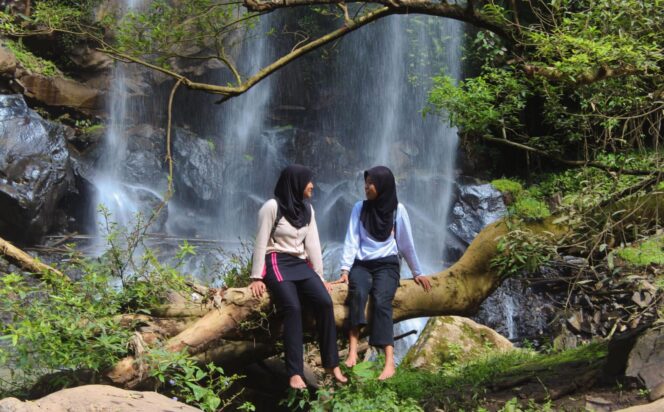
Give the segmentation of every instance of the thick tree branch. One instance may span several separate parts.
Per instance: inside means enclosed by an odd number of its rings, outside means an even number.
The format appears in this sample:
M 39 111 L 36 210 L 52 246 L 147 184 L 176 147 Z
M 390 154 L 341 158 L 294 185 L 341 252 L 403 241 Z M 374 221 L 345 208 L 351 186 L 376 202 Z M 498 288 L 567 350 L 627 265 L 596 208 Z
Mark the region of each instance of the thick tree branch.
M 511 42 L 514 40 L 511 29 L 506 26 L 500 24 L 478 11 L 473 7 L 467 7 L 457 4 L 453 4 L 443 0 L 439 2 L 428 0 L 372 0 L 368 1 L 356 0 L 270 0 L 263 1 L 259 0 L 244 0 L 244 5 L 251 11 L 269 11 L 284 8 L 317 5 L 331 5 L 345 3 L 356 3 L 379 4 L 390 8 L 393 14 L 422 14 L 449 18 L 465 22 L 480 28 L 491 31 Z
M 281 57 L 252 76 L 238 86 L 223 86 L 212 84 L 195 82 L 176 72 L 158 66 L 143 60 L 108 47 L 97 49 L 121 60 L 132 62 L 162 73 L 178 80 L 186 87 L 193 90 L 198 90 L 214 94 L 219 94 L 224 96 L 221 102 L 233 97 L 243 94 L 262 80 L 286 65 L 302 56 L 344 36 L 349 33 L 365 25 L 384 17 L 396 13 L 387 7 L 383 7 L 348 22 L 342 27 L 302 46 Z

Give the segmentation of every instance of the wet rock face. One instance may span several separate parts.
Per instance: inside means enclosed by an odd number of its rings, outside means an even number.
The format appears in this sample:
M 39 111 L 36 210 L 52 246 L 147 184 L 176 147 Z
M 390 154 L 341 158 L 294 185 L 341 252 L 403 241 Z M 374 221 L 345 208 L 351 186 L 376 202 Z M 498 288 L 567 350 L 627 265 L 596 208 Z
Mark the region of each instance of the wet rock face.
M 0 95 L 0 210 L 4 211 L 0 219 L 0 234 L 9 239 L 20 242 L 29 242 L 37 240 L 51 229 L 57 221 L 58 215 L 54 213 L 59 202 L 70 190 L 74 190 L 72 166 L 66 144 L 68 129 L 61 125 L 44 120 L 35 112 L 28 108 L 22 96 L 18 95 Z
M 459 259 L 466 248 L 479 232 L 487 225 L 501 217 L 507 212 L 501 193 L 488 183 L 480 184 L 460 178 L 455 189 L 454 201 L 449 220 L 448 230 L 451 234 L 445 255 L 445 259 L 451 263 Z
M 195 200 L 202 204 L 211 204 L 219 201 L 218 197 L 221 192 L 222 174 L 222 165 L 217 154 L 215 145 L 210 141 L 199 137 L 188 129 L 174 128 L 173 155 L 177 170 L 174 174 L 174 181 L 176 197 Z
M 535 343 L 541 343 L 542 338 L 549 336 L 549 325 L 555 316 L 557 309 L 551 299 L 530 287 L 525 279 L 514 278 L 505 280 L 482 304 L 474 319 L 479 322 L 490 327 L 513 341 L 527 339 Z

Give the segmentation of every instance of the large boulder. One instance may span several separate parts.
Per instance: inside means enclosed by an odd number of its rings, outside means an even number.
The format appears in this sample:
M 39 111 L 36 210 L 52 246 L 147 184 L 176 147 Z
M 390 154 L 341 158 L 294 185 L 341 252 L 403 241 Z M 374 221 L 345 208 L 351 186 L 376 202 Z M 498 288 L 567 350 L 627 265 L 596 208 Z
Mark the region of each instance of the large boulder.
M 7 398 L 0 401 L 0 412 L 67 412 L 71 411 L 88 412 L 116 411 L 153 412 L 196 412 L 201 410 L 156 393 L 147 391 L 143 392 L 124 390 L 110 386 L 98 385 L 87 385 L 74 388 L 66 389 L 57 392 L 35 401 L 27 401 L 23 402 L 15 398 Z
M 23 94 L 28 97 L 32 98 L 48 106 L 72 108 L 88 114 L 101 114 L 104 107 L 104 98 L 100 90 L 91 87 L 73 80 L 57 76 L 51 77 L 33 73 L 22 71 L 16 75 L 19 84 L 23 87 Z
M 664 397 L 664 327 L 657 327 L 648 330 L 640 336 L 638 338 L 628 357 L 625 375 L 639 379 L 646 387 L 649 391 L 649 395 L 652 400 L 658 399 Z
M 67 192 L 74 190 L 74 179 L 69 152 L 66 145 L 66 135 L 71 131 L 64 126 L 43 119 L 34 111 L 28 108 L 22 96 L 18 95 L 0 95 L 0 209 L 2 213 L 0 217 L 0 235 L 14 241 L 25 242 L 37 240 L 51 229 L 56 222 L 57 216 L 54 211 Z
M 441 316 L 430 318 L 415 344 L 411 348 L 403 360 L 402 365 L 434 371 L 438 370 L 447 362 L 466 362 L 492 351 L 505 351 L 512 350 L 513 346 L 510 341 L 493 330 L 464 317 L 454 316 Z

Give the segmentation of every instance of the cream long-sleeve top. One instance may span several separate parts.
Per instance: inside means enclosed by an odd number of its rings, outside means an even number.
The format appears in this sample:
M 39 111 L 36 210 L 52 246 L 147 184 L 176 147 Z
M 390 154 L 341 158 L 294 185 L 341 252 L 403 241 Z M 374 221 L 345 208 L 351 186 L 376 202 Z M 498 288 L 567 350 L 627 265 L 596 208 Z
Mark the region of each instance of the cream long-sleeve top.
M 252 261 L 252 271 L 250 277 L 254 279 L 262 279 L 263 270 L 265 265 L 265 255 L 271 253 L 286 253 L 302 259 L 308 259 L 313 269 L 323 281 L 323 265 L 321 248 L 314 210 L 311 206 L 311 220 L 309 224 L 298 229 L 293 226 L 282 216 L 278 223 L 273 237 L 270 236 L 277 215 L 278 205 L 276 199 L 269 199 L 261 208 L 258 213 L 258 225 Z
M 345 240 L 341 263 L 341 270 L 349 271 L 355 259 L 362 260 L 371 260 L 401 254 L 405 259 L 414 277 L 422 274 L 419 260 L 415 250 L 410 221 L 405 207 L 399 202 L 395 220 L 396 228 L 385 241 L 379 241 L 371 237 L 364 227 L 360 219 L 363 201 L 358 201 L 353 208 Z

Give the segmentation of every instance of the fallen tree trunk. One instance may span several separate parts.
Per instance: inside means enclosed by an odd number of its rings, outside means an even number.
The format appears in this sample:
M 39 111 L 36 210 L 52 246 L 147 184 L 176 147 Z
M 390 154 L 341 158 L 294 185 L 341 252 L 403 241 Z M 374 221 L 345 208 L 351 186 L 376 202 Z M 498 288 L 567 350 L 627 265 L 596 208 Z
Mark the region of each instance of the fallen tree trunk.
M 498 222 L 488 226 L 476 237 L 460 260 L 448 269 L 431 276 L 432 289 L 428 294 L 411 280 L 403 280 L 397 291 L 394 302 L 394 316 L 395 322 L 417 317 L 443 315 L 468 315 L 474 313 L 482 302 L 499 284 L 502 279 L 490 268 L 490 260 L 496 254 L 497 239 L 508 231 L 506 223 Z M 221 303 L 165 343 L 163 348 L 175 352 L 186 350 L 189 354 L 223 363 L 236 359 L 240 354 L 255 351 L 265 354 L 273 354 L 275 350 L 269 350 L 270 344 L 261 342 L 265 337 L 265 333 L 244 326 L 247 322 L 256 323 L 266 318 L 270 321 L 271 304 L 267 295 L 260 299 L 254 298 L 247 287 L 225 290 Z M 138 387 L 147 377 L 147 366 L 133 357 L 126 357 L 105 375 L 113 384 L 129 388 Z M 346 305 L 347 285 L 335 285 L 332 294 L 335 316 L 338 328 L 342 328 L 348 310 Z

